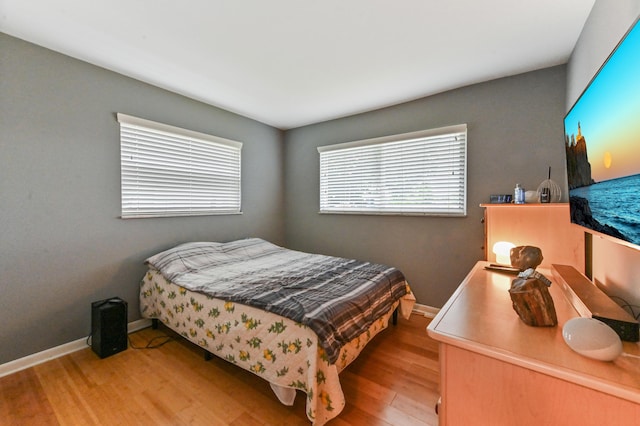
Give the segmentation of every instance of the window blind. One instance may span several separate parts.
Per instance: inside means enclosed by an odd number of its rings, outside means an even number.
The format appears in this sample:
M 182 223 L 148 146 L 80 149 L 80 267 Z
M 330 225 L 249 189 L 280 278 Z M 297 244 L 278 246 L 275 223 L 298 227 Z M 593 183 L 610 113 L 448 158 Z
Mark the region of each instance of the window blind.
M 122 218 L 129 218 L 223 214 L 241 214 L 241 153 L 242 143 L 121 114 L 116 114 L 120 125 L 121 149 L 121 186 Z
M 319 147 L 320 161 L 320 213 L 403 214 L 414 215 L 466 216 L 466 161 L 467 131 L 466 124 L 442 128 L 334 145 Z

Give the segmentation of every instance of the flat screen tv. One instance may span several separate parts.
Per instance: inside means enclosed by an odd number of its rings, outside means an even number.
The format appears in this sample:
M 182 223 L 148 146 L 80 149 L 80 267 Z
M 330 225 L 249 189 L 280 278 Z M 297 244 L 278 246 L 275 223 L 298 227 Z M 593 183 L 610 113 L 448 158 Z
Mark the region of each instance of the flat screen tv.
M 591 233 L 613 238 L 624 244 L 640 250 L 640 21 L 636 21 L 605 62 L 564 119 L 566 157 L 571 221 L 588 229 Z

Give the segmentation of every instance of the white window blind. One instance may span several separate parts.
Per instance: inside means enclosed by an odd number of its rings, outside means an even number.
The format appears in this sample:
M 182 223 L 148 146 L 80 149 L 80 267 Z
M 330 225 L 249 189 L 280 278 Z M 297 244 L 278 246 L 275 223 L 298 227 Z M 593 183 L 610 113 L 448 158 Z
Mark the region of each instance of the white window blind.
M 241 210 L 241 153 L 242 143 L 171 126 L 122 114 L 117 114 L 121 132 L 121 184 L 122 218 L 207 215 L 216 214 L 239 214 Z
M 467 128 L 465 124 L 448 127 L 328 146 L 319 147 L 320 161 L 320 213 L 395 214 L 451 216 L 466 216 L 466 142 Z

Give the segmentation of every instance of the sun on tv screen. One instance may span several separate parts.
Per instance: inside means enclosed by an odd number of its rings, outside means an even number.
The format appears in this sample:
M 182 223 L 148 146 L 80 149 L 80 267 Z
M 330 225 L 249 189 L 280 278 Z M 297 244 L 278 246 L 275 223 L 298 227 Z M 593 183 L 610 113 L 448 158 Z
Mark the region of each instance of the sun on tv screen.
M 569 197 L 572 222 L 585 227 L 592 231 L 612 237 L 640 250 L 640 24 L 638 20 L 618 45 L 566 116 L 564 121 Z

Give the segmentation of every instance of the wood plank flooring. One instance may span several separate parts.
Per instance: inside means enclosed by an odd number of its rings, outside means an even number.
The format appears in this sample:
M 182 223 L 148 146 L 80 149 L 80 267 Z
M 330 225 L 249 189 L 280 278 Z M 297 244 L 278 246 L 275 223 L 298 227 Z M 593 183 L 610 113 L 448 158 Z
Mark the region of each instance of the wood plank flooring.
M 202 350 L 181 338 L 177 337 L 159 348 L 140 350 L 131 348 L 102 360 L 88 348 L 7 376 L 0 379 L 0 425 L 258 425 L 310 425 L 305 415 L 304 396 L 299 392 L 292 408 L 280 404 L 265 381 L 216 357 L 204 362 Z M 438 425 L 434 409 L 438 396 L 438 344 L 425 334 L 429 319 L 414 313 L 409 321 L 400 318 L 396 327 L 391 326 L 373 339 L 357 359 L 340 376 L 347 403 L 342 413 L 330 422 L 329 426 L 368 425 Z M 142 348 L 155 336 L 176 334 L 161 326 L 158 330 L 145 329 L 130 335 L 131 344 Z

